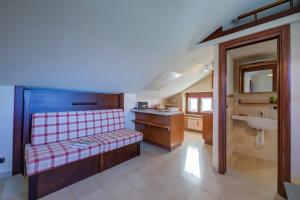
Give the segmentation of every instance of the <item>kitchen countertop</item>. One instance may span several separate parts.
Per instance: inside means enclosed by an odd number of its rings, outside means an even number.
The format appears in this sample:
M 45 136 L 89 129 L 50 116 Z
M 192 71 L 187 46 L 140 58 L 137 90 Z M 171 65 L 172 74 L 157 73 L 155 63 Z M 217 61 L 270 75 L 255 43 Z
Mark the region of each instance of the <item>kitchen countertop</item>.
M 142 113 L 151 114 L 161 115 L 168 116 L 182 114 L 184 113 L 181 111 L 160 111 L 153 109 L 131 109 L 132 112 Z

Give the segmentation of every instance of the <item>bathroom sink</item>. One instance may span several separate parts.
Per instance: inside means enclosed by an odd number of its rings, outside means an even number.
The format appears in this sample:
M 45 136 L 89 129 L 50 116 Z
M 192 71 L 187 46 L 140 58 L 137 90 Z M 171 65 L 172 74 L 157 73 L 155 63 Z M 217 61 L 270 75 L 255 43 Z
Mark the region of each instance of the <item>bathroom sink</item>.
M 276 130 L 277 128 L 277 120 L 275 119 L 268 118 L 264 117 L 248 116 L 236 115 L 232 115 L 232 119 L 237 120 L 244 121 L 251 127 L 257 129 L 272 130 Z

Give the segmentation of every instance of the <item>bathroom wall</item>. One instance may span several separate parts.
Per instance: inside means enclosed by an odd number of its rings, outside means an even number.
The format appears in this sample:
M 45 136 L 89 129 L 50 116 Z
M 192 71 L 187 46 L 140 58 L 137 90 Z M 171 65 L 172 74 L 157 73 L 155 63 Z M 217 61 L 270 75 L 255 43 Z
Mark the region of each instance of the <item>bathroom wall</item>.
M 230 141 L 232 145 L 235 153 L 239 153 L 270 161 L 277 161 L 277 130 L 265 130 L 265 145 L 256 145 L 256 130 L 251 128 L 244 122 L 235 120 L 231 120 L 233 127 L 230 131 L 233 131 L 233 140 Z M 275 105 L 259 105 L 239 104 L 239 99 L 243 102 L 268 102 L 270 96 L 277 96 L 277 93 L 266 93 L 244 94 L 239 92 L 239 68 L 240 62 L 244 62 L 245 59 L 241 60 L 234 60 L 234 88 L 233 97 L 231 101 L 233 106 L 233 114 L 243 114 L 255 116 L 258 116 L 261 111 L 264 111 L 266 117 L 277 118 L 277 110 L 272 108 Z

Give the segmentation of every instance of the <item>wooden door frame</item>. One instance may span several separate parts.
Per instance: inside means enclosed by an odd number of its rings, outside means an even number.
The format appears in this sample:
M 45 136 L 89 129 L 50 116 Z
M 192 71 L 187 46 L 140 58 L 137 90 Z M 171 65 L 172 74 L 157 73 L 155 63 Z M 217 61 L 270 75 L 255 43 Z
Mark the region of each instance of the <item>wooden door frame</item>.
M 236 39 L 219 44 L 219 91 L 218 104 L 219 108 L 218 117 L 219 123 L 218 134 L 219 140 L 218 144 L 219 146 L 218 153 L 219 157 L 218 170 L 220 174 L 226 174 L 226 100 L 227 102 L 226 85 L 227 72 L 226 68 L 227 62 L 226 54 L 227 50 L 273 39 L 277 39 L 278 47 L 278 61 L 279 67 L 278 72 L 278 85 L 277 89 L 278 99 L 278 184 L 278 193 L 282 196 L 286 196 L 283 183 L 286 182 L 290 182 L 291 178 L 291 106 L 290 73 L 290 25 L 286 25 L 275 28 Z

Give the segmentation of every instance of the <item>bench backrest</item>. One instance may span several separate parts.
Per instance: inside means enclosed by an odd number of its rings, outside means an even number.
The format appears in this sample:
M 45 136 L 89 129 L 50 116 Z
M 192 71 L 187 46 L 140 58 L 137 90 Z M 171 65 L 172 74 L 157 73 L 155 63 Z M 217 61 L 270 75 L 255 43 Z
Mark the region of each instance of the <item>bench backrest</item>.
M 32 117 L 31 145 L 35 145 L 44 144 L 76 138 L 84 137 L 85 136 L 98 134 L 124 129 L 125 127 L 124 111 L 121 109 L 111 109 L 107 110 L 100 110 L 82 111 L 60 112 L 38 113 L 33 114 Z

